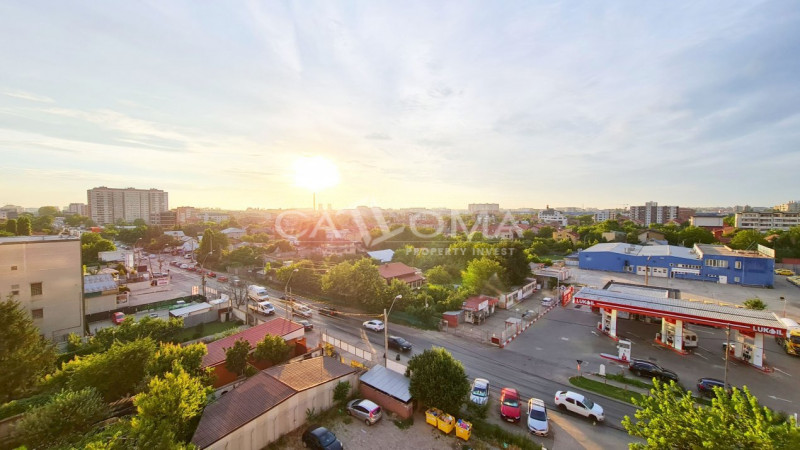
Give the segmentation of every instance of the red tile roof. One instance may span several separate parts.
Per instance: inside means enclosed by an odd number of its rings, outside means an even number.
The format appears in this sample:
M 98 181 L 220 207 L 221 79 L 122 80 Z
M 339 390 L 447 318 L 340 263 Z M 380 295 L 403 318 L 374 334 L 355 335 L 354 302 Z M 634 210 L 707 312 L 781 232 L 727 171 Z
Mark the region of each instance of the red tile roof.
M 416 273 L 416 269 L 408 266 L 403 263 L 397 262 L 393 262 L 391 263 L 383 264 L 378 267 L 379 272 L 382 277 L 388 280 L 404 276 L 415 275 Z
M 225 350 L 233 346 L 236 341 L 240 339 L 246 340 L 253 347 L 267 335 L 273 335 L 284 336 L 303 329 L 302 325 L 283 318 L 277 317 L 263 324 L 252 327 L 241 332 L 207 344 L 207 353 L 203 359 L 202 367 L 206 367 L 213 366 L 225 361 Z

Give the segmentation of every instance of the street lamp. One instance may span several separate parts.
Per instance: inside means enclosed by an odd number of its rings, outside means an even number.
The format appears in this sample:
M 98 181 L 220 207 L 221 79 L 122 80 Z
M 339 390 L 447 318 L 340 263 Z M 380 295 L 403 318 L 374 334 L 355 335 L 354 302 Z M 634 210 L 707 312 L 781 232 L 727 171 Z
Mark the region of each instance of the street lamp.
M 388 316 L 396 300 L 401 299 L 403 295 L 397 295 L 393 300 L 388 311 L 384 308 L 384 329 L 385 347 L 384 362 L 384 366 L 387 366 L 388 362 Z
M 286 300 L 287 310 L 286 308 L 287 315 L 287 319 L 291 319 L 291 314 L 290 310 L 292 309 L 293 305 L 293 300 L 289 296 L 288 291 L 289 285 L 294 274 L 300 271 L 296 267 L 290 274 L 285 285 L 284 292 L 284 299 Z

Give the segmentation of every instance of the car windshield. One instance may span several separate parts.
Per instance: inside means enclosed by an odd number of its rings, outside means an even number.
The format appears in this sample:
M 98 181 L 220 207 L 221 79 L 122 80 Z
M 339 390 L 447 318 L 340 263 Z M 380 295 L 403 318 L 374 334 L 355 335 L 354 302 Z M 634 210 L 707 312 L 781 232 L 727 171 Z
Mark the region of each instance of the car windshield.
M 594 405 L 593 401 L 587 398 L 584 398 L 582 403 L 589 409 L 592 409 Z
M 518 407 L 519 405 L 517 400 L 512 398 L 507 398 L 503 400 L 503 405 L 513 407 Z
M 486 388 L 476 387 L 473 390 L 473 395 L 481 397 L 485 397 L 487 394 Z
M 398 344 L 402 345 L 406 344 L 406 341 L 402 338 L 396 338 L 395 341 Z
M 329 445 L 335 441 L 336 439 L 335 435 L 331 432 L 327 431 L 321 435 L 319 439 L 322 446 L 325 447 Z
M 542 421 L 543 421 L 547 420 L 547 416 L 545 411 L 543 410 L 537 409 L 533 409 L 530 413 L 530 417 L 535 420 Z

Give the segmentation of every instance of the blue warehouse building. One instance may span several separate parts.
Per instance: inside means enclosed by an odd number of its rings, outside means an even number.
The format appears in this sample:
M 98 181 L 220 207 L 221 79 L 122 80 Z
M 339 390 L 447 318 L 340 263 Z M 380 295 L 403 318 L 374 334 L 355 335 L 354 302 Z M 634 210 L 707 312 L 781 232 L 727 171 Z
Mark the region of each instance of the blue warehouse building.
M 643 246 L 624 243 L 601 243 L 579 252 L 579 269 L 632 273 L 644 276 L 709 281 L 717 283 L 772 287 L 773 283 L 774 257 L 758 252 L 735 250 L 723 245 L 697 244 L 692 248 L 667 245 Z

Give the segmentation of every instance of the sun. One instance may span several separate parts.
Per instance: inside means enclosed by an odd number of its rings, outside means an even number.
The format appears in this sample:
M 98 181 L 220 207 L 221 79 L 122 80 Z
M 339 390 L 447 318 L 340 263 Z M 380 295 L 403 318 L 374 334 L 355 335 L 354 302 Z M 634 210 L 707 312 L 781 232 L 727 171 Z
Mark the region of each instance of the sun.
M 321 156 L 316 156 L 312 157 L 303 157 L 296 160 L 293 165 L 295 176 L 295 185 L 305 188 L 313 192 L 317 192 L 338 185 L 340 180 L 339 172 L 337 166 L 330 160 Z

